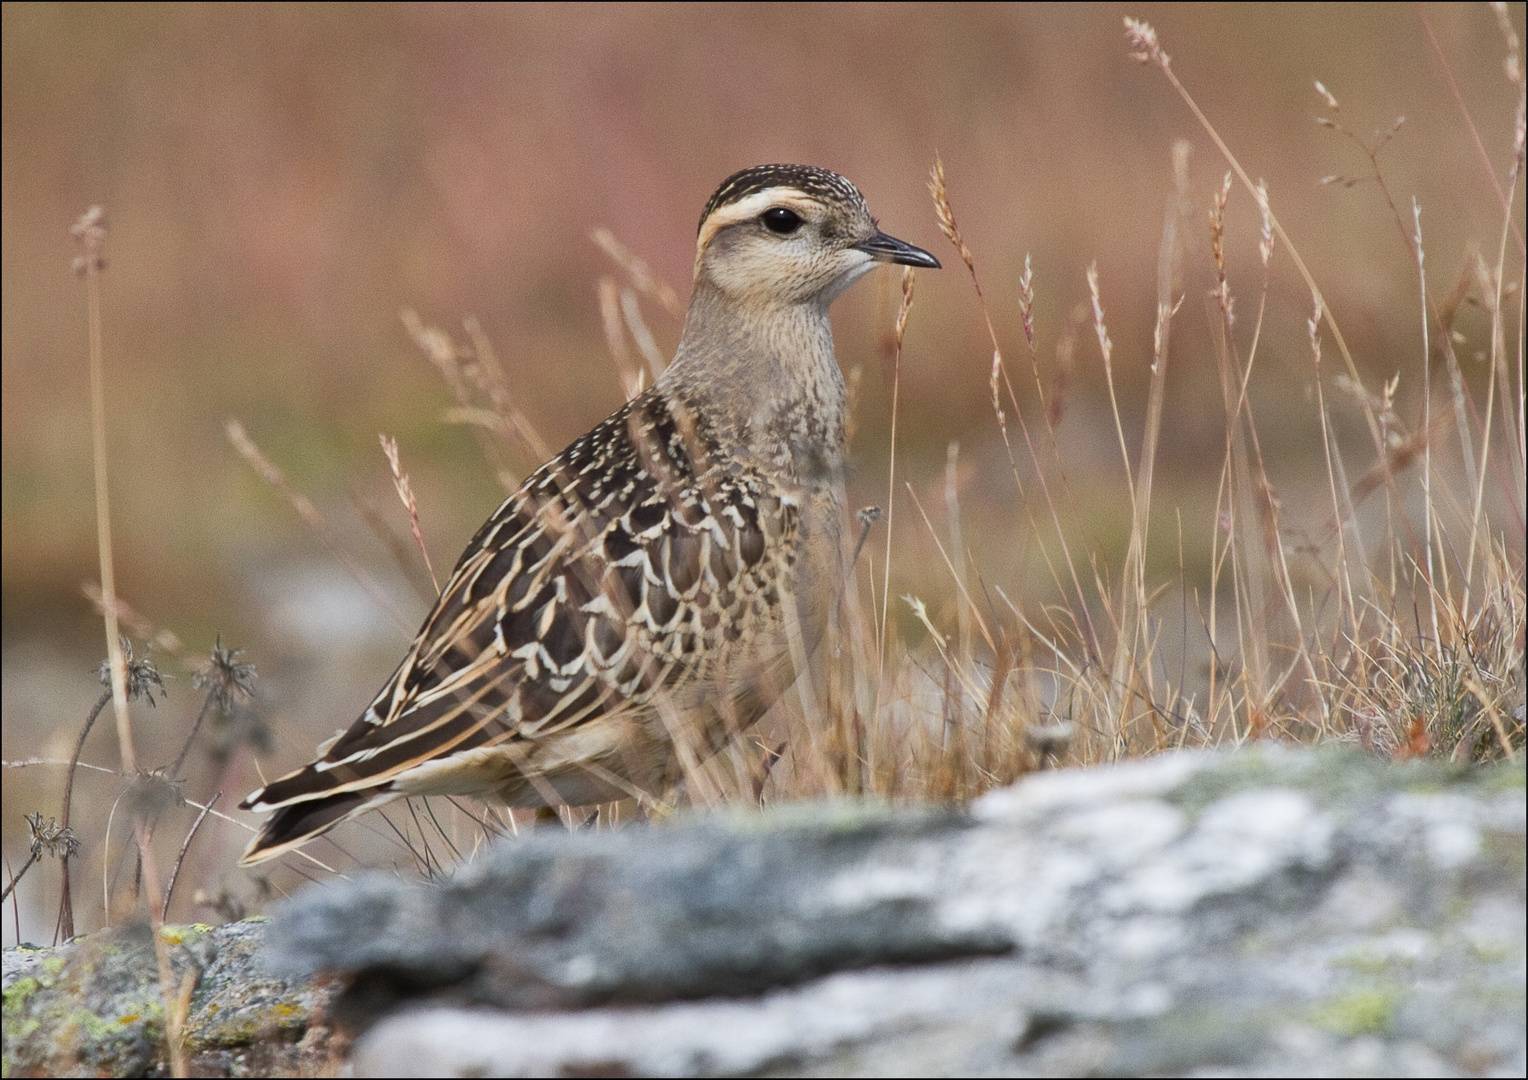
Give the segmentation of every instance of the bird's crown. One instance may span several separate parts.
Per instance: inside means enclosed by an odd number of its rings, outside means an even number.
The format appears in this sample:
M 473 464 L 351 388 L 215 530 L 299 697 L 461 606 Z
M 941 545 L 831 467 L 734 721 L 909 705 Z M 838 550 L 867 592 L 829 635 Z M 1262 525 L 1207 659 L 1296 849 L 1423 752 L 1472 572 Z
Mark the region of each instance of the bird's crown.
M 938 266 L 937 260 L 921 250 L 881 233 L 861 192 L 843 176 L 821 167 L 770 163 L 745 169 L 726 178 L 707 202 L 698 227 L 696 280 L 706 279 L 734 300 L 760 302 L 817 300 L 826 303 L 877 262 L 896 262 L 921 266 Z
M 701 216 L 698 232 L 703 232 L 707 222 L 716 211 L 732 206 L 770 189 L 784 189 L 796 192 L 824 203 L 842 203 L 857 209 L 865 207 L 865 200 L 857 188 L 843 176 L 829 170 L 812 166 L 784 164 L 765 164 L 741 170 L 725 179 L 708 201 Z

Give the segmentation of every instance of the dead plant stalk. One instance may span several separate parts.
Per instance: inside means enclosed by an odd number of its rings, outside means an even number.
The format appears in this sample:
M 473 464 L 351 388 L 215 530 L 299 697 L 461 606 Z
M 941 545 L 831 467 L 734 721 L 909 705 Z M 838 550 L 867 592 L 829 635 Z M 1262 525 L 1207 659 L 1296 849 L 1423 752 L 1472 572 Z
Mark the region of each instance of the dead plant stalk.
M 75 269 L 84 279 L 86 287 L 92 412 L 92 430 L 98 548 L 113 705 L 123 770 L 131 776 L 139 772 L 129 713 L 125 663 L 116 614 L 116 591 L 107 476 L 106 415 L 101 290 L 101 276 L 105 266 L 106 219 L 104 210 L 96 205 L 85 213 L 70 230 L 85 252 L 75 260 Z M 159 913 L 163 905 L 148 825 L 139 817 L 135 817 L 134 834 L 142 864 L 165 1019 L 167 1048 L 173 1076 L 188 1076 L 181 1036 L 183 1013 L 178 1007 L 181 996 L 175 983 L 167 946 L 161 932 Z

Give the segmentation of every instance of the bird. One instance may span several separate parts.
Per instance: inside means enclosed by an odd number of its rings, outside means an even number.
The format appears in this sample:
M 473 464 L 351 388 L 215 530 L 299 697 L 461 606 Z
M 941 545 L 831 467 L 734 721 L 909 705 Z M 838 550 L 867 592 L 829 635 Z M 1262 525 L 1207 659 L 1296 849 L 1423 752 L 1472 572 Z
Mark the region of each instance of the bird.
M 845 470 L 845 384 L 834 353 L 828 306 L 854 282 L 883 263 L 938 269 L 933 254 L 882 232 L 859 189 L 837 172 L 813 166 L 770 164 L 743 169 L 725 179 L 706 203 L 698 227 L 692 294 L 675 357 L 651 385 L 530 475 L 474 534 L 398 667 L 353 725 L 318 747 L 316 760 L 250 793 L 240 808 L 268 814 L 239 862 L 246 867 L 286 854 L 341 823 L 403 796 L 467 794 L 518 808 L 584 806 L 632 798 L 649 801 L 681 780 L 684 752 L 706 757 L 759 718 L 794 682 L 822 639 L 845 576 L 841 545 Z

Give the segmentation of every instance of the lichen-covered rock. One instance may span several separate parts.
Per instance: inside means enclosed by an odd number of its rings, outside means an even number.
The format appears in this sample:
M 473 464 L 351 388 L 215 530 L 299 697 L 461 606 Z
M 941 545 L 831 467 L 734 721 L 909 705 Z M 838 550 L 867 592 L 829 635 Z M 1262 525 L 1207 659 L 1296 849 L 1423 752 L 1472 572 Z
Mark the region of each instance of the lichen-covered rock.
M 302 974 L 325 970 L 357 972 L 344 1013 L 362 1022 L 397 1000 L 428 994 L 515 1007 L 547 1007 L 753 993 L 846 968 L 1008 951 L 1008 936 L 979 921 L 957 927 L 937 914 L 931 894 L 901 888 L 911 874 L 921 888 L 971 821 L 965 814 L 840 803 L 794 807 L 782 811 L 701 817 L 679 825 L 571 835 L 546 829 L 497 848 L 445 884 L 412 888 L 385 874 L 357 875 L 337 887 L 305 891 L 301 900 L 278 907 L 271 937 L 274 964 Z
M 145 925 L 107 930 L 54 949 L 6 949 L 4 956 L 4 1070 L 6 1077 L 71 1075 L 134 1076 L 169 1075 L 164 1023 L 165 1011 L 151 931 Z M 258 963 L 267 926 L 261 919 L 220 926 L 168 926 L 163 929 L 178 990 L 190 976 L 193 988 L 182 1042 L 195 1075 L 237 1076 L 314 1071 L 329 1059 L 329 1035 L 324 1008 L 329 996 L 328 981 L 277 976 Z
M 1522 1073 L 1528 1060 L 1525 1026 L 1525 798 L 1523 769 L 1458 770 L 1434 763 L 1392 767 L 1356 753 L 1263 748 L 1233 754 L 1189 753 L 1087 771 L 1042 774 L 976 802 L 968 815 L 847 814 L 823 809 L 708 820 L 629 834 L 550 838 L 501 848 L 444 890 L 361 881 L 303 895 L 277 917 L 274 941 L 356 973 L 352 1000 L 359 1009 L 413 1001 L 365 1034 L 353 1060 L 358 1075 L 395 1075 L 404 1062 L 419 1075 L 1072 1074 L 1433 1075 Z M 751 998 L 653 1003 L 660 996 L 732 994 L 773 981 L 773 989 Z M 366 932 L 340 930 L 339 915 L 364 901 Z M 616 1003 L 550 1014 L 517 1007 Z
M 571 1075 L 910 1074 L 1521 1075 L 1528 1067 L 1528 932 L 1525 773 L 1519 765 L 1480 770 L 1425 763 L 1391 766 L 1357 753 L 1260 747 L 1232 753 L 1184 753 L 1097 769 L 1039 774 L 957 812 L 824 803 L 746 814 L 692 815 L 662 825 L 575 836 L 549 829 L 499 846 L 443 885 L 411 884 L 378 874 L 308 889 L 276 910 L 270 923 L 181 932 L 176 971 L 201 970 L 187 1035 L 196 1073 L 329 1069 L 326 1015 L 361 1033 L 349 1063 L 357 1075 Z M 6 1072 L 150 1072 L 163 1067 L 157 976 L 146 930 L 46 952 L 6 952 Z M 336 972 L 348 989 L 330 1001 L 321 972 Z

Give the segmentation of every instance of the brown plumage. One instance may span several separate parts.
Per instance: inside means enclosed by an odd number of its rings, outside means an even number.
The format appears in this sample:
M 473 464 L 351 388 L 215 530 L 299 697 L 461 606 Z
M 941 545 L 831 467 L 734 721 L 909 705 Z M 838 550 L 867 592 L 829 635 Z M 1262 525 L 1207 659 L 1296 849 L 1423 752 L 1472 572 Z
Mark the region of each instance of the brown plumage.
M 879 261 L 937 267 L 933 256 L 880 232 L 857 189 L 835 172 L 803 166 L 769 165 L 734 173 L 712 197 L 701 220 L 693 297 L 676 357 L 655 384 L 535 472 L 475 534 L 401 664 L 357 722 L 321 749 L 317 760 L 249 795 L 243 808 L 273 812 L 240 861 L 244 866 L 283 854 L 348 818 L 405 795 L 464 794 L 497 799 L 513 807 L 579 805 L 659 795 L 681 777 L 674 728 L 698 730 L 697 753 L 710 753 L 757 719 L 791 682 L 819 642 L 842 578 L 844 391 L 826 314 L 832 300 Z

